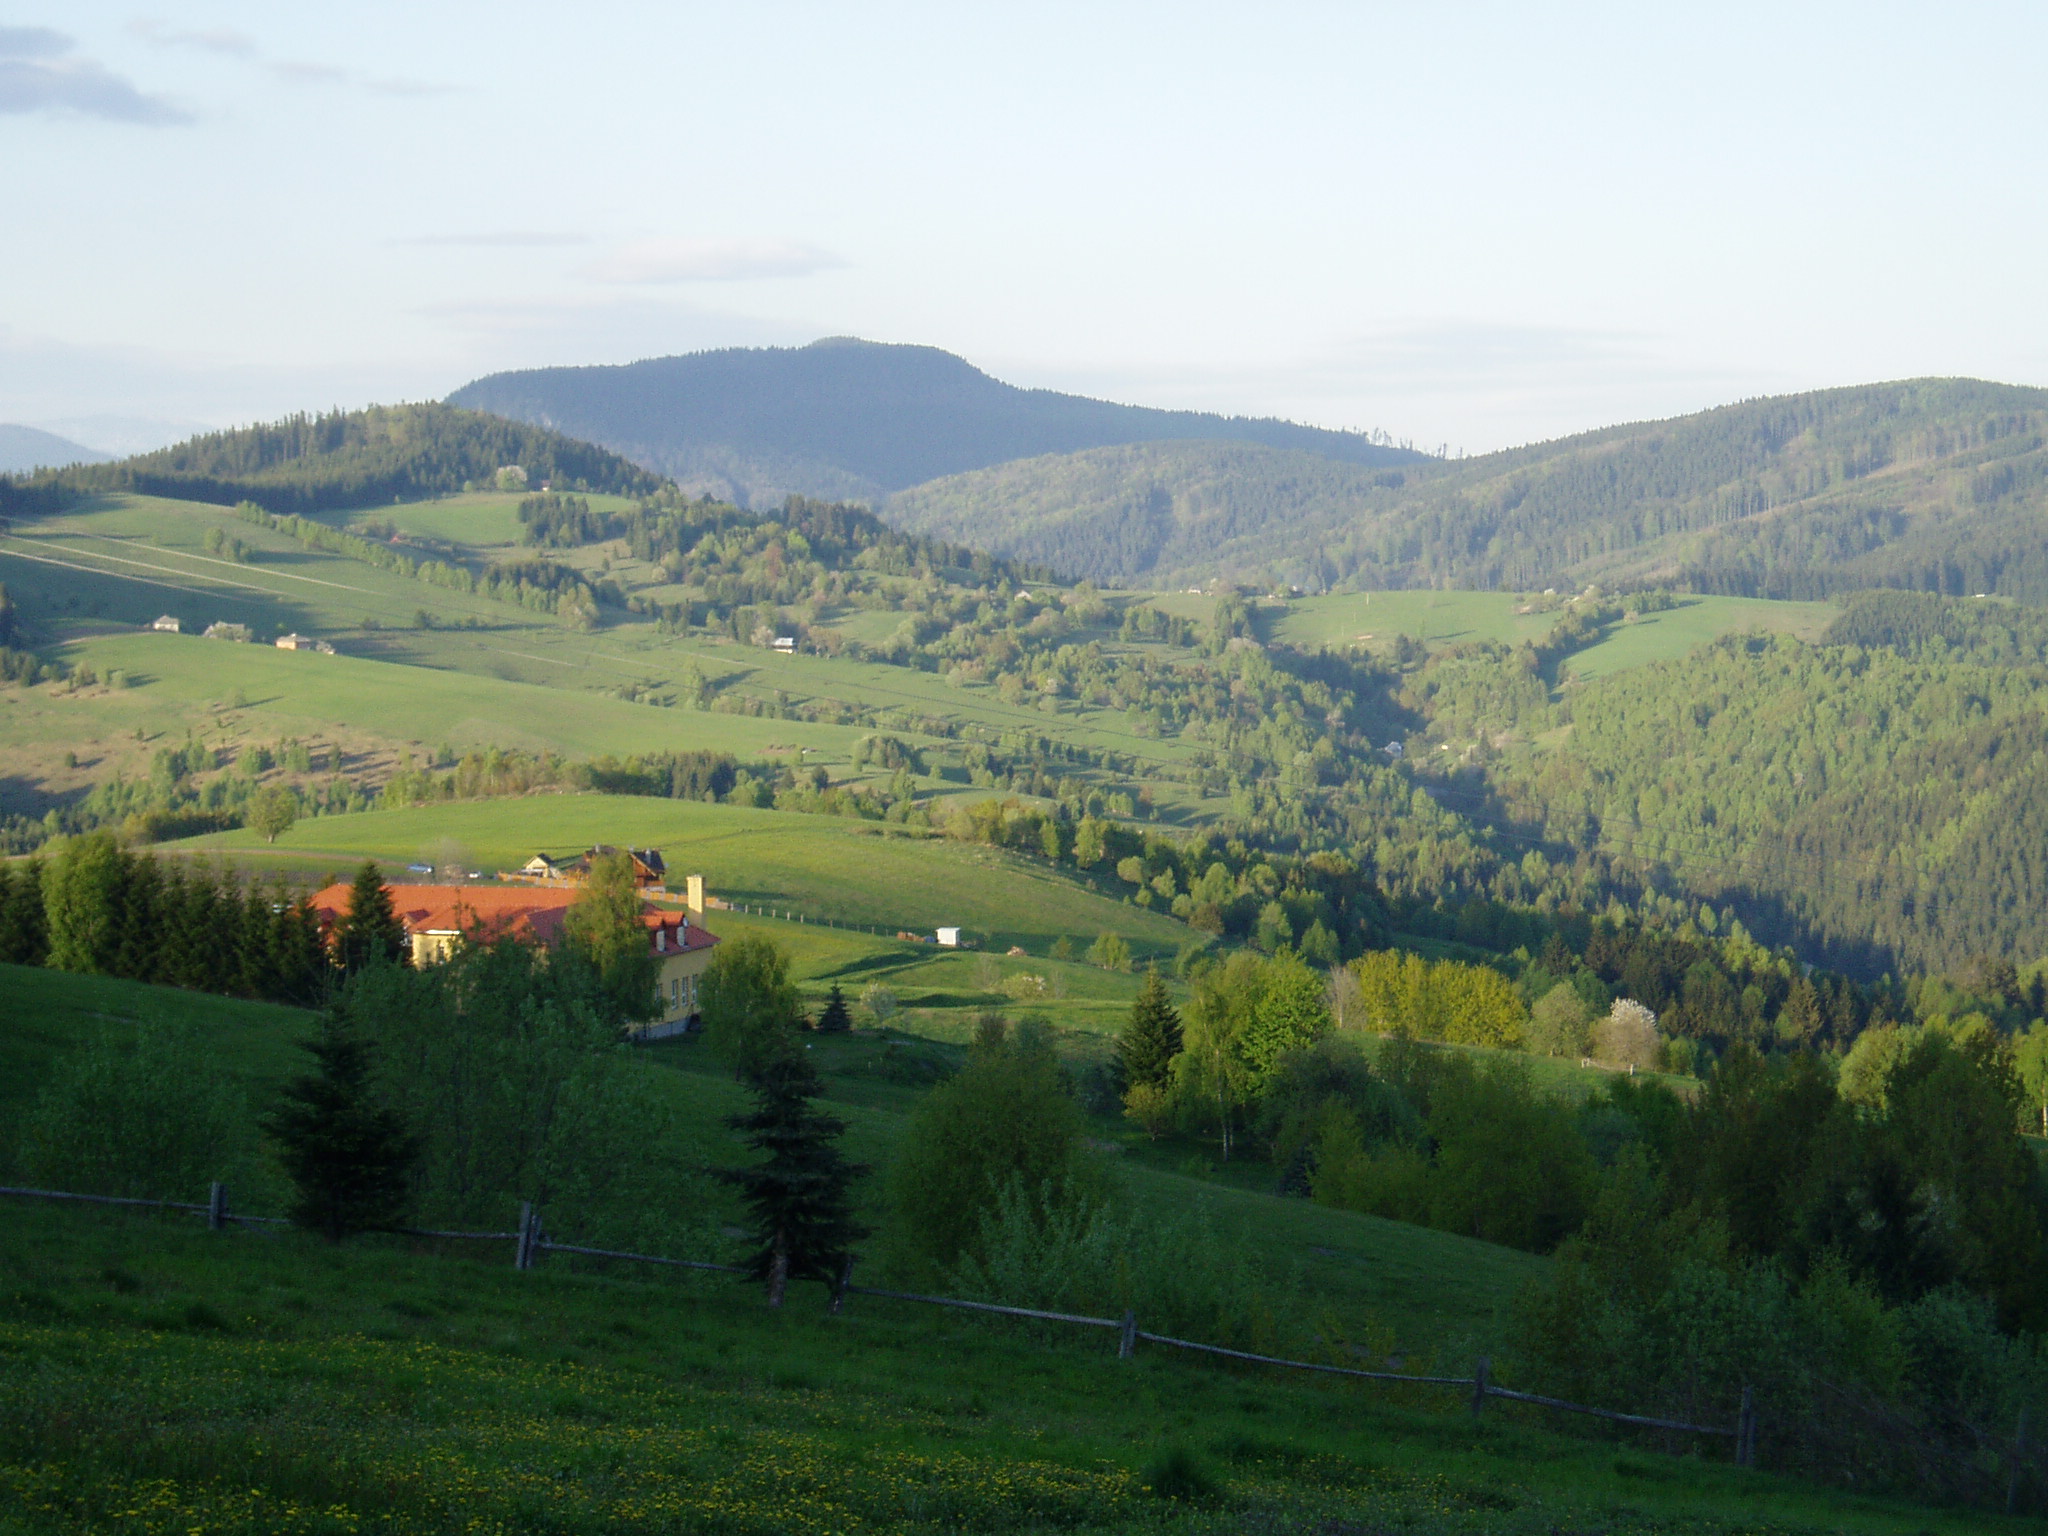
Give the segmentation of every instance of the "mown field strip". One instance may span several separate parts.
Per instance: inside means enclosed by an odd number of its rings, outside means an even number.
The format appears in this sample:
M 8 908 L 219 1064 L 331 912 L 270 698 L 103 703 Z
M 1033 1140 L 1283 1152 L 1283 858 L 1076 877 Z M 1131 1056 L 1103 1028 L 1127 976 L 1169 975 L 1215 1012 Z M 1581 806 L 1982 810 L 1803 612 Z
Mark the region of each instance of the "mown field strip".
M 353 592 L 363 595 L 372 595 L 364 589 L 340 583 L 289 572 L 263 569 L 260 574 L 282 580 L 296 581 Z M 247 565 L 182 551 L 165 550 L 160 552 L 163 557 L 221 566 L 227 569 L 256 573 Z M 89 551 L 68 550 L 88 557 L 104 559 L 141 566 L 146 569 L 172 570 L 176 568 L 159 566 L 125 557 Z M 87 538 L 115 544 L 119 547 L 132 547 L 128 541 L 101 534 L 78 532 L 66 536 Z M 190 573 L 203 576 L 208 573 Z

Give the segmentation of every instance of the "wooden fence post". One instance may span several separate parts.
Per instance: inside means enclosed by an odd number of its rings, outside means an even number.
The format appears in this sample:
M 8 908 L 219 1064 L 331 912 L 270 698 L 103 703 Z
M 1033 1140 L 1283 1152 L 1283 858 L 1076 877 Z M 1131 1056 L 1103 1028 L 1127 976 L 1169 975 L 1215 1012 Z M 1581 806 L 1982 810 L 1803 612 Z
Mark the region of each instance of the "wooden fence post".
M 1481 1417 L 1485 1399 L 1489 1390 L 1490 1362 L 1488 1357 L 1482 1356 L 1477 1359 L 1471 1402 L 1471 1412 L 1476 1421 Z
M 1745 1385 L 1743 1389 L 1736 1432 L 1736 1463 L 1742 1467 L 1754 1467 L 1754 1451 L 1755 1411 L 1752 1387 Z
M 207 1222 L 209 1230 L 223 1230 L 228 1224 L 228 1207 L 225 1186 L 220 1182 L 216 1181 L 211 1183 L 209 1191 Z
M 533 1268 L 536 1255 L 538 1232 L 538 1217 L 532 1202 L 522 1202 L 515 1249 L 515 1268 L 523 1271 Z
M 1119 1334 L 1119 1359 L 1128 1359 L 1134 1356 L 1138 1332 L 1134 1309 L 1128 1309 L 1124 1312 Z
M 837 1282 L 834 1286 L 829 1310 L 832 1315 L 840 1314 L 849 1289 L 855 1262 L 855 1256 L 849 1252 L 844 1258 Z

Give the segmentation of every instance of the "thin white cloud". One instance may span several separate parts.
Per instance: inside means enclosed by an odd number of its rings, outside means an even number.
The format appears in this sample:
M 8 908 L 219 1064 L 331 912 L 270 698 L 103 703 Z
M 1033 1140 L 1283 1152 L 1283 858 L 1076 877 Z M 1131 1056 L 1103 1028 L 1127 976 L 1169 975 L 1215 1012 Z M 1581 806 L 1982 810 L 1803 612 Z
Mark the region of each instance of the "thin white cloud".
M 174 27 L 152 17 L 131 21 L 129 30 L 159 47 L 194 49 L 241 60 L 285 82 L 296 85 L 356 87 L 379 95 L 410 96 L 441 94 L 449 87 L 412 79 L 370 76 L 327 62 L 269 57 L 251 35 L 230 29 L 194 29 Z
M 131 22 L 128 30 L 160 46 L 182 46 L 239 58 L 256 58 L 259 52 L 253 36 L 229 29 L 199 29 L 173 28 L 158 20 L 143 18 Z
M 164 98 L 147 93 L 90 59 L 74 56 L 75 42 L 70 36 L 42 27 L 0 27 L 0 114 L 58 113 L 73 114 L 144 126 L 185 125 L 195 120 L 192 113 Z
M 799 241 L 751 238 L 670 238 L 631 241 L 583 270 L 583 275 L 597 282 L 635 285 L 799 277 L 847 265 L 841 258 L 813 244 Z
M 396 245 L 427 247 L 498 248 L 544 248 L 587 244 L 591 240 L 587 234 L 563 231 L 525 230 L 500 230 L 418 236 L 391 241 Z

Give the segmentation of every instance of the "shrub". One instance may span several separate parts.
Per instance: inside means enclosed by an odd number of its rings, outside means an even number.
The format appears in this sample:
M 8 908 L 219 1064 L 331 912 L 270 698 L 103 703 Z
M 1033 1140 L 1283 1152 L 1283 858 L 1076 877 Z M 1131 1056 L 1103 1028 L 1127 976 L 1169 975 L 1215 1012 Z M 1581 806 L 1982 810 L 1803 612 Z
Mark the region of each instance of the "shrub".
M 742 1073 L 775 1053 L 803 1014 L 800 996 L 788 976 L 788 960 L 770 938 L 756 934 L 742 934 L 719 945 L 700 982 L 701 1011 L 706 1041 L 715 1054 Z
M 1532 1011 L 1527 1041 L 1528 1049 L 1536 1053 L 1567 1058 L 1584 1056 L 1587 1051 L 1590 1010 L 1578 992 L 1568 983 L 1560 982 L 1543 995 Z
M 131 1198 L 200 1201 L 213 1180 L 236 1185 L 256 1174 L 257 1164 L 247 1102 L 223 1081 L 212 1052 L 196 1030 L 147 1022 L 131 1037 L 104 1029 L 57 1066 L 29 1116 L 22 1154 L 27 1175 L 48 1187 Z
M 1131 1309 L 1145 1329 L 1204 1342 L 1267 1350 L 1277 1346 L 1281 1318 L 1302 1310 L 1291 1302 L 1293 1287 L 1264 1271 L 1245 1244 L 1218 1230 L 1206 1205 L 1160 1221 L 1134 1216 L 1114 1198 L 1075 1201 L 1013 1179 L 983 1209 L 972 1248 L 943 1278 L 954 1294 L 1009 1304 L 1112 1318 Z
M 1657 1026 L 1656 1014 L 1634 999 L 1620 998 L 1614 1002 L 1609 1014 L 1594 1026 L 1592 1043 L 1595 1056 L 1606 1063 L 1651 1071 L 1663 1064 L 1663 1037 Z
M 929 1278 L 946 1272 L 973 1252 L 984 1214 L 1013 1183 L 1037 1219 L 1048 1220 L 1060 1210 L 1101 1201 L 1108 1186 L 1098 1162 L 1083 1146 L 1080 1115 L 1050 1046 L 1032 1036 L 1012 1043 L 999 1030 L 987 1029 L 960 1075 L 933 1089 L 918 1108 L 889 1176 L 890 1250 L 897 1265 L 910 1276 Z

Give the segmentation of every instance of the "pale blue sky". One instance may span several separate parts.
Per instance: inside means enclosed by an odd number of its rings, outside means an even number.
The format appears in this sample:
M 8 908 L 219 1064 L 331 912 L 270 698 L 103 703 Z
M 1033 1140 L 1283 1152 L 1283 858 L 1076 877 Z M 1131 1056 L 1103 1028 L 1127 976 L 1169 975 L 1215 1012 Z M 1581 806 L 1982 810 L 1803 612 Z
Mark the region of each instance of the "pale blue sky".
M 138 6 L 21 0 L 0 21 L 0 421 L 126 415 L 221 423 L 315 406 L 438 395 L 486 370 L 848 334 L 945 346 L 1006 379 L 1147 403 L 1286 415 L 1475 450 L 1782 390 L 1935 372 L 2048 385 L 2047 6 L 2028 4 L 1689 6 L 1279 3 L 1030 5 L 484 3 Z

